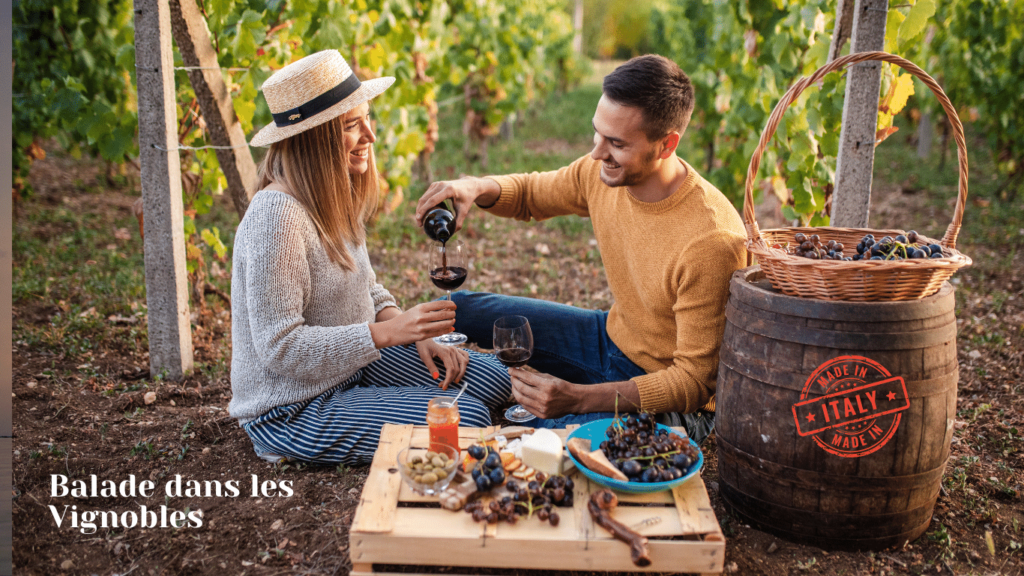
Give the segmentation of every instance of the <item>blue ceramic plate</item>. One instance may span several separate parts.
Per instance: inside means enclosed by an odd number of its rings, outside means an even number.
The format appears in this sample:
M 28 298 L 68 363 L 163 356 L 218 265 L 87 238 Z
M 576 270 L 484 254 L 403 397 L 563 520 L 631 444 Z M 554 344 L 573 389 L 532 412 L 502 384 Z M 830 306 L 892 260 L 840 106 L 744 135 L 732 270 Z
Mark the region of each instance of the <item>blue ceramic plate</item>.
M 696 461 L 692 463 L 688 471 L 681 477 L 671 481 L 652 483 L 630 482 L 623 482 L 597 473 L 588 469 L 570 453 L 570 457 L 578 469 L 588 478 L 597 483 L 615 490 L 630 493 L 651 493 L 669 489 L 681 484 L 689 479 L 700 471 L 703 465 L 703 454 L 693 440 L 689 439 L 690 444 L 697 448 L 698 456 Z M 568 439 L 579 438 L 590 440 L 592 450 L 598 449 L 600 443 L 607 439 L 606 430 L 612 423 L 614 419 L 608 418 L 588 423 L 578 428 L 569 434 Z M 658 428 L 674 432 L 671 428 L 657 423 Z

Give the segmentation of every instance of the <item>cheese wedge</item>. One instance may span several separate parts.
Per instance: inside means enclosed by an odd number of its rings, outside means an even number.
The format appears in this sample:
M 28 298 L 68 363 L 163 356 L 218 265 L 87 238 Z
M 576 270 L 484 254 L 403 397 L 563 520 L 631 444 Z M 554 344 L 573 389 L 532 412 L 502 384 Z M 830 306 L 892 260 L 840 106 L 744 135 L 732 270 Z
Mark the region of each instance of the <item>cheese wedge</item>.
M 523 441 L 522 448 L 522 460 L 524 464 L 549 475 L 556 475 L 561 473 L 563 453 L 563 446 L 561 438 L 549 429 L 539 429 Z

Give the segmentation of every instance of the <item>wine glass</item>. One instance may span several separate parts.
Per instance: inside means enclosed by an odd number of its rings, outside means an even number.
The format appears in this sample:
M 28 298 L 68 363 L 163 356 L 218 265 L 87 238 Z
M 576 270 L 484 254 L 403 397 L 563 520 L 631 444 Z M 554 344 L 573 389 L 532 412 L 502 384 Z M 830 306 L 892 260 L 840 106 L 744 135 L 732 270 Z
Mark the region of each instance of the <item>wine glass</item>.
M 460 240 L 450 240 L 446 242 L 431 243 L 428 247 L 429 256 L 428 261 L 430 279 L 437 287 L 447 291 L 447 299 L 451 301 L 451 290 L 456 289 L 463 284 L 467 276 L 467 250 Z M 463 334 L 456 332 L 434 337 L 434 341 L 440 344 L 452 346 L 467 342 L 467 337 Z
M 522 316 L 504 316 L 495 321 L 493 328 L 493 345 L 496 357 L 506 366 L 512 368 L 518 368 L 526 365 L 533 352 L 533 336 L 528 319 Z M 518 423 L 530 421 L 537 417 L 520 404 L 516 404 L 506 411 L 505 416 L 509 421 Z

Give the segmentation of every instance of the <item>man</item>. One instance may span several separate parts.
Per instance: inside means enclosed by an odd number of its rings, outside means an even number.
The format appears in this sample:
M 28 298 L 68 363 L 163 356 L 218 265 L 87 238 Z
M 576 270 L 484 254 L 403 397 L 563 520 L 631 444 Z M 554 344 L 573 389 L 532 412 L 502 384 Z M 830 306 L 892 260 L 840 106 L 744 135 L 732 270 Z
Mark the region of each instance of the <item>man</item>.
M 590 154 L 554 172 L 463 179 L 433 183 L 420 199 L 415 216 L 417 222 L 444 198 L 454 199 L 460 228 L 472 203 L 495 215 L 529 221 L 570 214 L 591 218 L 614 301 L 610 311 L 591 311 L 534 299 L 465 292 L 452 294 L 457 307 L 455 328 L 485 348 L 490 348 L 493 320 L 504 315 L 526 315 L 533 329 L 535 346 L 529 365 L 539 373 L 511 369 L 514 397 L 540 419 L 529 425 L 550 428 L 607 417 L 611 411 L 643 411 L 669 415 L 679 411 L 693 439 L 701 442 L 713 427 L 715 382 L 730 276 L 746 262 L 744 227 L 737 212 L 724 196 L 674 153 L 694 108 L 694 90 L 688 77 L 673 61 L 651 54 L 632 59 L 604 78 L 603 93 L 593 117 L 594 147 Z M 665 416 L 661 421 L 678 425 L 681 419 Z

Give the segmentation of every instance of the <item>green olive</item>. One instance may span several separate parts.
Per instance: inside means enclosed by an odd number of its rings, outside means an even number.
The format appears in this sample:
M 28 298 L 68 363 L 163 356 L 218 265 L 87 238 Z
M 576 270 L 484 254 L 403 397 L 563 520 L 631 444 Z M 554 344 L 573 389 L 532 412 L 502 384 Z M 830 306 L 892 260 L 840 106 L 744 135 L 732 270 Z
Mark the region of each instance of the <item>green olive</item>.
M 436 452 L 428 451 L 424 456 L 424 461 L 429 461 L 433 459 L 437 454 Z
M 433 472 L 439 480 L 442 480 L 448 477 L 448 472 L 443 469 L 437 469 Z
M 436 456 L 430 460 L 431 464 L 436 468 L 443 468 L 445 465 L 445 460 L 439 456 Z
M 423 461 L 421 457 L 419 456 L 414 456 L 410 458 L 409 463 L 409 464 L 413 465 L 421 463 Z
M 433 484 L 438 481 L 438 477 L 435 473 L 432 472 L 422 475 L 420 482 L 424 484 Z

